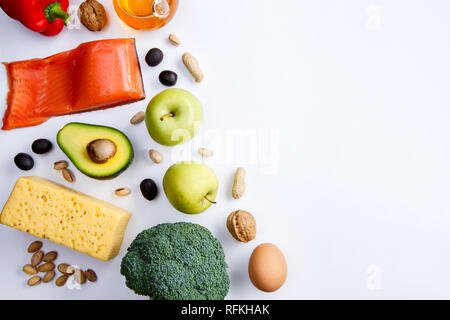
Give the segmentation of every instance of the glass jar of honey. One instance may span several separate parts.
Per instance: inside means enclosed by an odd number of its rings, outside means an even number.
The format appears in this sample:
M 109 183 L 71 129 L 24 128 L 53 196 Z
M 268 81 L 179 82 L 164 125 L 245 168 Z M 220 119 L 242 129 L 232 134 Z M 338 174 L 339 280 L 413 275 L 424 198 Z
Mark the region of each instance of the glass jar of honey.
M 114 7 L 117 14 L 122 21 L 133 28 L 143 30 L 150 30 L 160 28 L 169 22 L 176 12 L 178 5 L 178 0 L 113 0 Z

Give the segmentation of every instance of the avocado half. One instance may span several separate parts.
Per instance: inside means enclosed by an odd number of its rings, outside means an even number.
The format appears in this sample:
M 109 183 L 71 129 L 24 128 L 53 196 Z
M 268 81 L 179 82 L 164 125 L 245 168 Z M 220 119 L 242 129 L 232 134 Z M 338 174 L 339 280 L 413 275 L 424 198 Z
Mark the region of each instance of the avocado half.
M 132 162 L 134 157 L 134 153 L 132 145 L 127 136 L 122 132 L 114 128 L 105 126 L 73 122 L 65 125 L 57 134 L 57 144 L 77 168 L 81 172 L 93 178 L 102 179 L 114 178 L 124 171 Z M 110 139 L 116 146 L 117 150 L 114 156 L 104 164 L 99 164 L 95 163 L 89 158 L 86 147 L 90 142 L 97 139 Z

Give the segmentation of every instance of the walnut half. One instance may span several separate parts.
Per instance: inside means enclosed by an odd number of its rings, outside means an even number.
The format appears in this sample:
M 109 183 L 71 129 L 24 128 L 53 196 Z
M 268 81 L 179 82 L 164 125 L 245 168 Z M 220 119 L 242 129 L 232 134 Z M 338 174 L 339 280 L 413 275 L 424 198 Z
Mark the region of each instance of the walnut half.
M 103 29 L 107 22 L 107 15 L 105 9 L 102 4 L 95 0 L 87 0 L 80 4 L 79 11 L 79 15 L 81 23 L 88 29 L 91 31 L 99 31 Z

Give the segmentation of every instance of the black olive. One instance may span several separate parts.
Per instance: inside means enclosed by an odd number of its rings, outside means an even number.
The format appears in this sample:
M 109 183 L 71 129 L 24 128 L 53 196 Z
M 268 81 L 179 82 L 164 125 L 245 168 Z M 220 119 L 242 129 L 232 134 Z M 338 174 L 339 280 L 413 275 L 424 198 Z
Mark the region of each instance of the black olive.
M 162 51 L 160 49 L 156 48 L 151 48 L 146 55 L 145 59 L 147 64 L 152 67 L 154 67 L 158 65 L 162 62 L 164 56 Z
M 49 140 L 45 139 L 38 139 L 33 142 L 31 147 L 33 152 L 37 154 L 43 154 L 48 152 L 52 149 L 53 145 L 52 144 Z
M 17 167 L 22 170 L 27 170 L 25 171 L 32 169 L 34 165 L 34 161 L 32 157 L 29 155 L 25 153 L 19 153 L 14 157 L 14 161 Z
M 156 183 L 151 179 L 145 179 L 140 183 L 140 187 L 143 197 L 150 201 L 154 199 L 157 195 L 158 191 Z
M 176 84 L 177 80 L 177 75 L 176 73 L 172 71 L 166 70 L 167 71 L 162 71 L 159 76 L 159 79 L 162 84 L 166 86 L 173 86 Z

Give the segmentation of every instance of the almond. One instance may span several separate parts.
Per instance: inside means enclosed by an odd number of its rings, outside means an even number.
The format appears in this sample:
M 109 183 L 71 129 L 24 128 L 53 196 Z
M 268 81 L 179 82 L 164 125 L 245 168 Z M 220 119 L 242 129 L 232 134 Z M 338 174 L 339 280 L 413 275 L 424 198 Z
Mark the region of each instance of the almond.
M 28 264 L 24 266 L 23 265 L 22 271 L 23 269 L 23 272 L 29 275 L 32 275 L 37 274 L 37 270 L 36 270 L 35 266 L 31 265 L 32 264 Z
M 48 262 L 46 263 L 41 265 L 36 269 L 40 272 L 47 272 L 53 270 L 54 270 L 55 266 L 52 262 Z
M 86 275 L 84 271 L 80 269 L 76 269 L 74 275 L 74 280 L 78 283 L 80 284 L 84 284 L 86 281 Z
M 63 264 L 59 264 L 57 268 L 59 272 L 60 272 L 66 275 L 72 275 L 75 271 L 75 269 L 71 266 L 69 264 L 61 263 Z
M 42 260 L 45 262 L 51 262 L 55 260 L 56 260 L 58 253 L 56 251 L 53 251 L 46 253 L 43 258 Z
M 30 286 L 34 286 L 39 284 L 40 282 L 41 284 L 41 277 L 37 276 L 35 276 L 31 278 L 27 281 L 27 284 Z
M 32 266 L 36 266 L 40 264 L 42 261 L 44 254 L 42 251 L 37 251 L 39 252 L 34 253 L 31 258 L 31 264 Z
M 55 276 L 56 274 L 54 270 L 49 270 L 51 271 L 46 272 L 43 278 L 43 282 L 46 283 L 51 282 Z
M 60 287 L 65 285 L 65 284 L 67 281 L 69 277 L 68 275 L 63 275 L 59 277 L 58 277 L 55 282 L 56 285 Z
M 91 282 L 93 282 L 97 281 L 97 276 L 94 270 L 90 269 L 89 269 L 85 271 L 86 278 Z
M 27 250 L 29 253 L 33 253 L 41 249 L 43 244 L 42 243 L 41 241 L 36 241 L 32 242 L 29 246 Z

